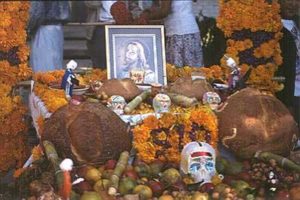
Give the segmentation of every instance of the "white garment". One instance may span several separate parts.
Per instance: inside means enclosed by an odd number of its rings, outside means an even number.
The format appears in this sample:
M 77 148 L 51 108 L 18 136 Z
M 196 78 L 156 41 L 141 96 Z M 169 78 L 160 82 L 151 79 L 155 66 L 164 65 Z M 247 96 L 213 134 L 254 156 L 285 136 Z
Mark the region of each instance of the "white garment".
M 168 36 L 177 35 L 182 35 L 195 33 L 199 32 L 199 28 L 197 24 L 196 19 L 193 13 L 193 4 L 192 0 L 173 0 L 171 3 L 171 11 L 169 15 L 165 18 L 164 23 L 166 31 L 166 35 Z
M 297 53 L 296 70 L 295 85 L 294 96 L 300 96 L 300 31 L 297 27 L 293 20 L 287 20 L 283 19 L 282 22 L 283 26 L 289 31 L 291 32 L 295 40 L 296 45 L 297 49 Z
M 114 21 L 110 11 L 111 7 L 116 1 L 102 1 L 102 3 L 99 14 L 99 18 L 101 22 L 112 22 Z

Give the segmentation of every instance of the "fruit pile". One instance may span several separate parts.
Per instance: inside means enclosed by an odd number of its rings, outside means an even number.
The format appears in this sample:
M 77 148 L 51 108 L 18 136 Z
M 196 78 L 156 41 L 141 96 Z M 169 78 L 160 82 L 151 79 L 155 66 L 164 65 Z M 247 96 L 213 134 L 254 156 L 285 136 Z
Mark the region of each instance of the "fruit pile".
M 74 194 L 71 198 L 76 197 L 81 200 L 119 199 L 123 200 L 146 199 L 171 200 L 175 199 L 182 200 L 206 200 L 210 199 L 243 200 L 266 200 L 270 199 L 281 200 L 295 200 L 299 199 L 300 189 L 300 178 L 298 173 L 282 169 L 276 161 L 271 160 L 267 163 L 255 160 L 241 162 L 235 161 L 231 161 L 218 157 L 216 163 L 217 170 L 224 175 L 224 178 L 219 174 L 213 177 L 211 183 L 199 184 L 191 184 L 190 179 L 180 174 L 179 165 L 172 163 L 166 163 L 157 160 L 148 164 L 136 159 L 130 164 L 131 159 L 128 154 L 126 159 L 122 159 L 122 153 L 119 160 L 109 160 L 103 165 L 92 165 L 76 166 L 72 171 L 72 182 L 81 177 L 85 179 L 81 182 L 72 186 Z M 53 189 L 57 188 L 54 182 L 55 172 L 46 167 L 44 162 L 42 169 L 43 173 L 39 170 L 40 174 L 38 180 L 31 179 L 31 182 L 23 183 L 23 188 L 27 184 L 32 200 L 36 199 L 41 193 L 54 196 Z M 112 185 L 115 191 L 111 192 Z M 37 168 L 33 171 L 37 174 Z
M 300 191 L 300 174 L 294 171 L 283 169 L 274 159 L 270 159 L 268 162 L 264 162 L 254 159 L 250 161 L 238 162 L 231 162 L 221 158 L 219 158 L 217 162 L 217 171 L 225 175 L 224 176 L 223 183 L 230 185 L 235 188 L 238 193 L 238 196 L 243 197 L 247 199 L 265 199 L 292 200 L 299 199 Z

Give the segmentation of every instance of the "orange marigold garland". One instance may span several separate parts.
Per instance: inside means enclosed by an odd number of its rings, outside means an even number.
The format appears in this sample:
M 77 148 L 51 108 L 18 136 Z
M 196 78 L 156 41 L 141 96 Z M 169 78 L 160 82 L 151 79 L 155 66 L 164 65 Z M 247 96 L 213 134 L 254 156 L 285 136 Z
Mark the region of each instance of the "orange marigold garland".
M 27 63 L 29 53 L 29 49 L 26 44 L 26 27 L 28 18 L 30 3 L 23 1 L 24 2 L 18 1 L 12 2 L 2 1 L 0 4 L 0 11 L 2 18 L 0 25 L 0 87 L 0 122 L 1 126 L 0 131 L 0 171 L 5 171 L 12 167 L 20 167 L 28 156 L 29 152 L 28 152 L 25 144 L 26 140 L 26 135 L 24 134 L 27 129 L 27 125 L 25 124 L 24 117 L 27 111 L 22 102 L 20 96 L 15 95 L 15 86 L 20 81 L 27 80 L 33 74 Z
M 220 67 L 222 66 L 215 65 L 208 67 L 200 67 L 202 68 L 195 67 L 185 66 L 181 68 L 178 68 L 174 65 L 168 64 L 166 66 L 167 72 L 167 76 L 168 82 L 175 82 L 178 78 L 185 77 L 191 77 L 193 71 L 194 72 L 200 72 L 204 73 L 205 77 L 209 80 L 219 79 L 225 82 L 226 82 L 229 72 L 230 71 L 227 71 L 225 67 Z
M 148 163 L 157 159 L 170 162 L 179 163 L 180 159 L 180 153 L 184 146 L 186 144 L 192 141 L 204 141 L 216 148 L 217 144 L 218 136 L 217 119 L 214 113 L 207 106 L 200 106 L 186 113 L 179 114 L 165 113 L 159 120 L 154 116 L 150 116 L 144 119 L 143 123 L 134 127 L 133 132 L 133 146 L 137 149 L 139 158 Z
M 224 33 L 227 38 L 227 45 L 226 54 L 233 58 L 242 69 L 243 72 L 247 71 L 250 67 L 252 70 L 248 82 L 251 86 L 261 89 L 268 90 L 275 93 L 283 87 L 276 82 L 272 81 L 272 79 L 277 68 L 282 62 L 279 40 L 282 36 L 281 29 L 282 29 L 281 18 L 279 14 L 280 6 L 276 0 L 266 1 L 268 0 L 249 0 L 245 1 L 227 0 L 219 0 L 220 6 L 220 13 L 217 19 L 217 25 Z M 226 66 L 225 60 L 221 59 L 221 66 Z M 265 68 L 265 70 L 261 70 L 261 68 Z
M 63 76 L 64 74 L 64 70 L 54 70 L 56 71 L 43 72 L 39 72 L 34 74 L 33 78 L 35 82 L 34 92 L 45 104 L 49 112 L 52 113 L 54 112 L 59 108 L 67 104 L 68 102 L 65 97 L 65 94 L 63 90 L 59 89 L 51 89 L 50 90 L 49 85 L 54 84 L 60 84 Z M 80 84 L 83 85 L 87 85 L 92 81 L 97 80 L 101 80 L 99 81 L 105 80 L 107 75 L 105 70 L 94 69 L 92 72 L 87 74 L 83 76 L 78 75 L 77 79 L 79 79 Z

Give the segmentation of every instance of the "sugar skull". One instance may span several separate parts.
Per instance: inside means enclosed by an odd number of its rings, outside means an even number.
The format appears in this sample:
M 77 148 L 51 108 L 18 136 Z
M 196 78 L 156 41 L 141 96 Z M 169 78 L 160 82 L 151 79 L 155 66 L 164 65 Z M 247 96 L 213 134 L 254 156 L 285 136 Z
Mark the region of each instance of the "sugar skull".
M 219 95 L 215 92 L 206 92 L 203 96 L 202 100 L 203 104 L 209 104 L 209 105 L 212 110 L 216 110 L 217 109 L 219 104 L 221 103 L 221 99 Z
M 204 142 L 191 142 L 187 144 L 186 144 L 183 149 L 181 153 L 181 159 L 180 168 L 183 174 L 188 175 L 193 179 L 194 183 L 199 183 L 203 184 L 206 183 L 211 182 L 212 177 L 216 174 L 215 163 L 216 156 L 215 151 L 212 146 Z
M 168 95 L 159 93 L 159 94 L 156 95 L 153 100 L 153 107 L 156 113 L 160 113 L 169 112 L 169 108 L 171 104 L 171 100 L 169 96 Z
M 108 105 L 107 106 L 111 108 L 113 111 L 119 115 L 122 115 L 124 112 L 124 107 L 126 106 L 126 102 L 124 98 L 124 97 L 116 95 L 114 95 L 110 97 L 108 101 Z

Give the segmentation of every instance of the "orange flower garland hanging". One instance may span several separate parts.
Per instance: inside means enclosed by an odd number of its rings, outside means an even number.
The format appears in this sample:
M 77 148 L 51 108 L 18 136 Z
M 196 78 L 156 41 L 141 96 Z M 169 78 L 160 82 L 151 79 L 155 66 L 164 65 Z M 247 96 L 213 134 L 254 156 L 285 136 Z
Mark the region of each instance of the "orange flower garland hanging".
M 179 163 L 180 159 L 180 153 L 184 146 L 186 144 L 192 141 L 204 141 L 216 148 L 218 138 L 217 119 L 214 113 L 207 106 L 201 106 L 191 110 L 190 112 L 178 114 L 165 113 L 159 120 L 154 116 L 150 116 L 144 119 L 143 123 L 134 127 L 133 132 L 133 146 L 137 149 L 139 158 L 145 162 L 149 163 L 157 159 L 170 162 Z
M 21 97 L 14 94 L 16 85 L 19 81 L 26 80 L 30 77 L 32 73 L 31 69 L 27 65 L 27 59 L 29 54 L 29 50 L 26 44 L 26 33 L 25 28 L 27 23 L 29 11 L 30 3 L 23 1 L 1 1 L 0 6 L 1 19 L 0 26 L 0 88 L 0 122 L 1 126 L 0 131 L 0 172 L 5 171 L 13 167 L 21 167 L 28 154 L 26 146 L 26 136 L 24 133 L 27 129 L 27 125 L 25 124 L 24 117 L 27 111 L 22 102 Z
M 226 54 L 235 59 L 244 72 L 251 68 L 252 70 L 248 82 L 248 84 L 261 89 L 265 89 L 275 93 L 283 87 L 272 80 L 278 66 L 282 64 L 281 52 L 279 44 L 279 41 L 282 36 L 281 31 L 282 27 L 280 14 L 279 16 L 280 6 L 276 0 L 249 0 L 245 1 L 227 0 L 219 0 L 220 8 L 220 13 L 217 19 L 217 25 L 224 33 L 227 39 L 227 45 Z M 225 60 L 221 59 L 222 66 L 225 66 Z
M 63 76 L 64 74 L 64 70 L 53 70 L 55 71 L 43 72 L 39 72 L 34 74 L 33 78 L 35 82 L 34 92 L 45 104 L 49 112 L 52 113 L 56 111 L 59 108 L 67 104 L 68 102 L 65 97 L 65 94 L 63 90 L 55 89 L 51 89 L 50 90 L 49 85 L 54 84 L 60 84 Z M 78 76 L 79 81 L 81 85 L 86 85 L 95 80 L 99 80 L 101 81 L 105 80 L 107 75 L 105 70 L 94 69 L 92 72 L 87 74 L 83 76 Z
M 167 73 L 167 78 L 168 82 L 175 82 L 178 78 L 185 77 L 191 77 L 193 71 L 194 72 L 202 72 L 208 80 L 212 80 L 219 79 L 225 82 L 227 79 L 229 72 L 222 68 L 225 68 L 217 65 L 215 65 L 208 67 L 200 67 L 202 68 L 195 67 L 185 66 L 181 68 L 178 68 L 174 65 L 168 64 L 166 65 Z

